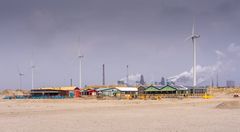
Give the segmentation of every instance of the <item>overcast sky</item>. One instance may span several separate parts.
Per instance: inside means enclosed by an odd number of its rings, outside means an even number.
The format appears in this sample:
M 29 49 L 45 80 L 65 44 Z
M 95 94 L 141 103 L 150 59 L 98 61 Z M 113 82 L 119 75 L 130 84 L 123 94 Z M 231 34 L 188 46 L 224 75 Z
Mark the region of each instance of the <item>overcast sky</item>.
M 129 65 L 129 73 L 134 75 L 137 74 L 143 74 L 146 82 L 159 81 L 163 75 L 166 78 L 175 76 L 185 72 L 190 72 L 192 65 L 192 46 L 191 41 L 184 41 L 190 35 L 194 17 L 195 18 L 196 32 L 202 36 L 197 40 L 198 64 L 201 70 L 213 70 L 210 75 L 207 75 L 200 80 L 198 85 L 210 84 L 211 78 L 215 79 L 217 70 L 219 73 L 220 84 L 225 85 L 225 80 L 235 80 L 239 85 L 240 45 L 239 35 L 240 33 L 240 0 L 49 0 L 0 0 L 0 89 L 19 87 L 19 72 L 24 72 L 23 83 L 23 88 L 31 88 L 31 74 L 30 61 L 32 60 L 36 66 L 35 73 L 35 87 L 58 86 L 65 86 L 70 84 L 70 77 L 77 86 L 79 69 L 77 57 L 80 51 L 84 54 L 83 67 L 83 81 L 84 85 L 90 85 L 101 84 L 102 76 L 101 65 L 104 63 L 106 67 L 106 84 L 116 84 L 116 82 L 126 76 L 126 65 Z M 200 73 L 202 77 L 210 71 L 205 71 L 204 75 Z

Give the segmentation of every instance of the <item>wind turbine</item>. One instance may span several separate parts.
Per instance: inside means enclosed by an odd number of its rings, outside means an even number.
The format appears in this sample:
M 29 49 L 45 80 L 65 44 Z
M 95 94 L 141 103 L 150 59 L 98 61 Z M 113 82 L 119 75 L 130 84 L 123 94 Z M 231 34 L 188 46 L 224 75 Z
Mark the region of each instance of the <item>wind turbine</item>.
M 197 70 L 196 72 L 197 68 L 196 70 L 197 64 L 197 54 L 196 39 L 201 37 L 199 36 L 201 35 L 196 34 L 195 31 L 195 25 L 193 22 L 192 32 L 191 36 L 186 39 L 189 40 L 191 39 L 193 44 L 193 95 L 195 92 L 195 88 L 197 84 Z
M 80 45 L 79 45 L 78 44 L 79 56 L 78 54 L 79 64 L 79 88 L 82 88 L 82 61 L 84 57 L 83 53 L 82 55 L 80 48 L 81 49 Z M 80 44 L 80 36 L 79 35 L 78 42 Z
M 19 89 L 22 89 L 22 79 L 24 75 L 25 74 L 21 72 L 19 67 L 18 66 L 18 71 L 19 79 L 20 83 L 19 81 Z

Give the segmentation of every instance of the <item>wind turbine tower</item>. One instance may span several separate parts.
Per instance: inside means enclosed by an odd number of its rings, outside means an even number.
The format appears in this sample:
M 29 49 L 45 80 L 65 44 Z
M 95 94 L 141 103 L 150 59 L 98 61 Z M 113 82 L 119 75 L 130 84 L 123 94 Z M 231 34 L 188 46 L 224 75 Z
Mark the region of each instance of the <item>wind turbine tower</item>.
M 79 60 L 79 88 L 82 88 L 82 59 L 85 57 L 82 55 L 80 55 L 78 56 Z
M 192 32 L 191 36 L 188 38 L 188 40 L 191 39 L 193 44 L 193 95 L 195 92 L 195 88 L 197 84 L 197 68 L 196 70 L 197 66 L 197 52 L 196 39 L 201 37 L 199 36 L 201 35 L 196 34 L 195 31 L 195 26 L 193 23 Z
M 25 75 L 23 73 L 19 73 L 20 85 L 20 89 L 22 89 L 22 77 Z
M 102 69 L 103 67 L 103 79 L 102 77 L 103 80 L 102 85 L 105 86 L 105 65 L 104 63 Z
M 33 90 L 34 86 L 34 69 L 36 68 L 32 61 L 31 62 L 31 80 L 32 84 L 31 82 L 32 87 L 31 87 Z

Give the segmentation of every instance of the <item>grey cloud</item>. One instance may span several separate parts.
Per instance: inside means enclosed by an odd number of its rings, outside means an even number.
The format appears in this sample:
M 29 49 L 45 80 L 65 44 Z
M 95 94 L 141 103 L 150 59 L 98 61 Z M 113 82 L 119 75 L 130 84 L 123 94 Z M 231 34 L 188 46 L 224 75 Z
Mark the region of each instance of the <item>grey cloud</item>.
M 199 65 L 212 65 L 217 59 L 213 51 L 224 49 L 230 43 L 234 42 L 239 43 L 238 30 L 240 9 L 237 8 L 240 3 L 236 0 L 147 0 L 81 0 L 77 1 L 61 0 L 25 0 L 21 1 L 15 0 L 2 0 L 0 3 L 0 72 L 3 78 L 0 82 L 0 88 L 14 88 L 18 87 L 17 65 L 21 65 L 21 69 L 25 70 L 24 85 L 28 89 L 30 86 L 30 77 L 29 62 L 33 58 L 38 68 L 36 70 L 36 87 L 56 85 L 68 85 L 70 77 L 74 79 L 74 83 L 77 84 L 78 76 L 78 63 L 76 58 L 80 49 L 85 56 L 83 66 L 84 70 L 83 74 L 84 84 L 101 84 L 101 65 L 105 62 L 107 69 L 107 82 L 113 84 L 118 80 L 125 76 L 125 65 L 129 64 L 131 74 L 136 73 L 144 74 L 146 80 L 150 81 L 153 75 L 157 82 L 163 76 L 175 75 L 191 68 L 191 58 L 192 46 L 190 42 L 184 42 L 184 39 L 191 33 L 191 29 L 193 18 L 196 17 L 197 32 L 201 35 L 198 46 Z M 233 73 L 228 73 L 228 77 L 236 80 L 240 79 Z M 222 81 L 223 84 L 225 78 Z

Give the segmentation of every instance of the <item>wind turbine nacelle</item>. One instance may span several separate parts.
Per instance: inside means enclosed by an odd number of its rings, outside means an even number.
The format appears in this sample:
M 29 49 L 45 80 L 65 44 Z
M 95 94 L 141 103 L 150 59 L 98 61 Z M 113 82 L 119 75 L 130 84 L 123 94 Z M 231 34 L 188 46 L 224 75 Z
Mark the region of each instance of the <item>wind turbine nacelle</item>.
M 199 35 L 193 34 L 195 35 L 192 35 L 186 38 L 185 41 L 193 39 L 200 38 L 200 35 Z
M 23 73 L 19 73 L 19 76 L 24 76 L 24 74 Z
M 200 38 L 200 35 L 196 35 L 196 34 L 191 37 L 193 38 Z
M 79 55 L 78 58 L 84 58 L 84 56 L 83 55 Z

